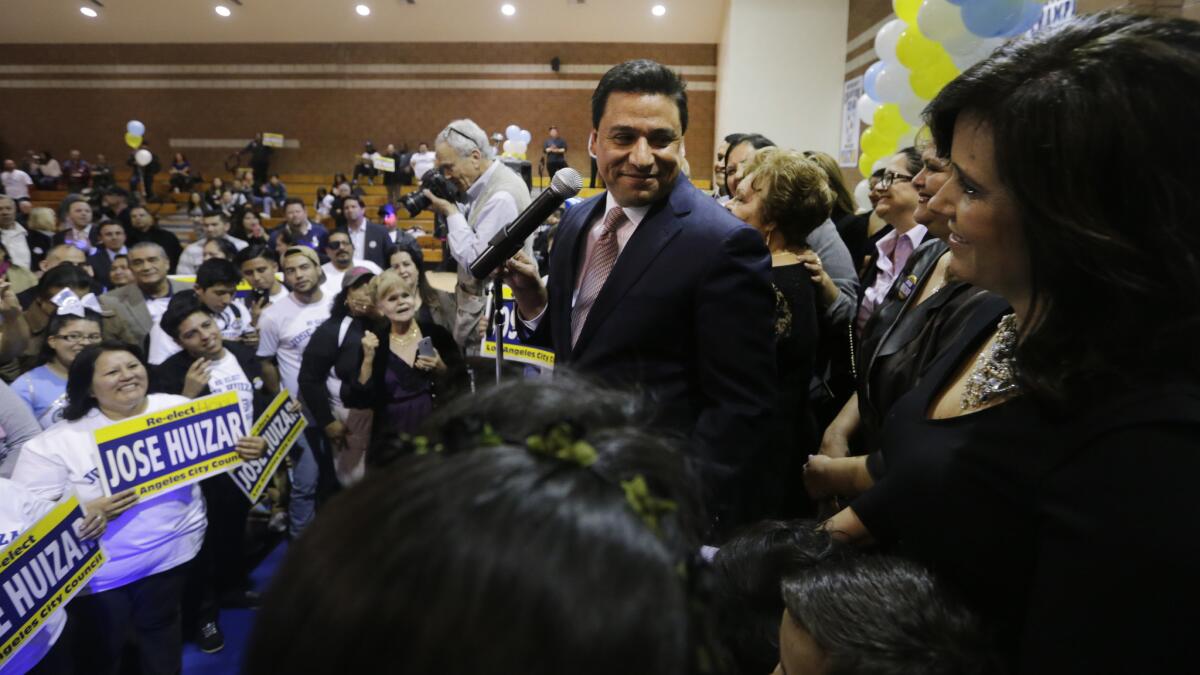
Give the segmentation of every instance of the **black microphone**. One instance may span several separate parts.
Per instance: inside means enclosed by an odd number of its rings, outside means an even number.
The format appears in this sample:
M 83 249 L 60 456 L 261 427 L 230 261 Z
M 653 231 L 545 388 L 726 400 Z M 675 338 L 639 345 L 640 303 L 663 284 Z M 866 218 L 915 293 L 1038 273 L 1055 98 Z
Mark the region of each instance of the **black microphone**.
M 513 222 L 503 228 L 489 241 L 488 246 L 469 266 L 472 274 L 476 279 L 485 279 L 498 267 L 518 252 L 523 246 L 525 241 L 565 200 L 578 194 L 582 188 L 583 183 L 581 175 L 575 170 L 568 167 L 559 170 L 554 176 L 548 189 L 544 190 Z

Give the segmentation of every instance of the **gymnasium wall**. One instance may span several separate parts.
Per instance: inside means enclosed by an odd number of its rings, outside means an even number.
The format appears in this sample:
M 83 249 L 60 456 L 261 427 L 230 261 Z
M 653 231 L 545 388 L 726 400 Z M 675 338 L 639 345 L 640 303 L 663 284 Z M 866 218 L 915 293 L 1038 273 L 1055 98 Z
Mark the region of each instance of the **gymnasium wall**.
M 556 124 L 569 144 L 568 162 L 588 174 L 586 143 L 591 124 L 590 95 L 599 78 L 611 65 L 631 58 L 651 58 L 680 69 L 689 82 L 690 122 L 686 143 L 693 176 L 708 177 L 713 155 L 717 46 L 713 44 L 539 43 L 196 44 L 20 45 L 0 55 L 0 94 L 7 114 L 0 116 L 0 153 L 11 158 L 29 149 L 49 150 L 61 160 L 72 147 L 81 150 L 87 159 L 104 152 L 113 163 L 123 162 L 129 152 L 122 140 L 128 119 L 143 121 L 152 148 L 167 164 L 171 152 L 181 150 L 207 175 L 219 170 L 225 158 L 259 130 L 284 134 L 290 147 L 276 151 L 273 168 L 282 173 L 348 173 L 367 138 L 381 150 L 386 143 L 415 145 L 430 140 L 450 120 L 469 116 L 491 134 L 515 123 L 534 134 L 529 159 L 536 164 L 548 126 Z M 555 74 L 548 63 L 556 55 L 563 63 Z

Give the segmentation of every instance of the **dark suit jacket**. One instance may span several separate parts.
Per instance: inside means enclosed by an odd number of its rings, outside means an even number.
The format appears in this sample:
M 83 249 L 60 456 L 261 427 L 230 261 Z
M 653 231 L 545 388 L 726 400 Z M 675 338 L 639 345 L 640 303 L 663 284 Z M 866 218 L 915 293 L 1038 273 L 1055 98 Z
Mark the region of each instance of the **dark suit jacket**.
M 144 350 L 147 345 L 147 338 L 153 326 L 153 322 L 147 306 L 145 296 L 135 283 L 112 290 L 99 297 L 99 302 L 105 310 L 112 312 L 124 322 L 129 329 L 135 344 Z M 168 280 L 171 296 L 180 291 L 192 288 L 193 282 Z
M 382 269 L 386 269 L 390 266 L 389 261 L 391 253 L 397 246 L 392 242 L 386 227 L 366 220 L 365 227 L 364 249 L 361 253 L 363 258 L 376 264 Z M 349 233 L 347 227 L 340 227 L 336 230 Z M 411 240 L 411 235 L 405 234 Z
M 703 478 L 708 507 L 722 520 L 721 529 L 736 525 L 747 494 L 756 488 L 746 480 L 745 468 L 755 453 L 763 452 L 767 424 L 775 398 L 774 293 L 771 286 L 770 257 L 760 235 L 681 177 L 667 198 L 654 205 L 632 235 L 590 311 L 577 344 L 571 347 L 572 297 L 584 253 L 587 227 L 603 212 L 606 195 L 599 195 L 571 208 L 561 222 L 550 260 L 549 307 L 531 339 L 554 348 L 557 368 L 568 368 L 617 387 L 635 387 L 645 395 L 660 427 L 690 437 L 686 449 Z
M 35 271 L 39 269 L 39 264 L 53 246 L 53 242 L 51 236 L 35 230 L 27 229 L 27 240 L 31 255 L 30 271 Z

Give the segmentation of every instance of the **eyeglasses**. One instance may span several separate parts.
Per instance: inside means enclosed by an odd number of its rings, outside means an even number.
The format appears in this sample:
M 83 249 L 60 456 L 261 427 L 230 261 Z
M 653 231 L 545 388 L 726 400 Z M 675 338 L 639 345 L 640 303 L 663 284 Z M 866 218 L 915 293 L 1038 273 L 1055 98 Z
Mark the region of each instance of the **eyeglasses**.
M 449 131 L 457 134 L 468 140 L 474 147 L 482 152 L 482 148 L 478 145 L 477 141 L 463 132 L 451 126 L 447 128 Z
M 102 339 L 102 335 L 97 333 L 90 334 L 71 333 L 53 336 L 70 344 L 76 344 L 81 342 L 94 343 L 99 343 Z
M 914 177 L 910 175 L 900 174 L 886 170 L 875 186 L 876 189 L 883 190 L 889 189 L 894 183 L 901 182 L 910 182 Z
M 339 250 L 344 248 L 349 249 L 353 249 L 353 244 L 350 242 L 343 242 L 339 241 L 335 242 L 331 241 L 326 243 L 326 247 L 333 250 Z

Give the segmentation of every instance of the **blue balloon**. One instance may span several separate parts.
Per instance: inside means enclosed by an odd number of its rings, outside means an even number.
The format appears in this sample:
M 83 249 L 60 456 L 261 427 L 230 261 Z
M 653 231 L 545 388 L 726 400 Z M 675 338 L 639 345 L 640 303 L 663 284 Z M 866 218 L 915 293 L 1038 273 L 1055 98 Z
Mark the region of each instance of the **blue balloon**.
M 878 95 L 876 89 L 876 81 L 879 74 L 883 69 L 884 65 L 881 61 L 877 61 L 869 67 L 864 75 L 864 87 L 865 91 L 870 98 L 876 101 L 882 100 Z
M 1015 27 L 1006 34 L 1005 37 L 1014 37 L 1022 34 L 1029 30 L 1041 19 L 1043 12 L 1043 5 L 1035 0 L 1025 0 L 1018 22 Z
M 145 130 L 145 125 L 139 121 L 135 120 L 130 120 L 127 125 L 127 132 L 136 136 L 144 136 Z
M 1000 37 L 1009 34 L 1018 24 L 1021 19 L 1025 4 L 1024 0 L 966 0 L 962 6 L 962 19 L 965 26 L 972 34 L 987 38 Z

